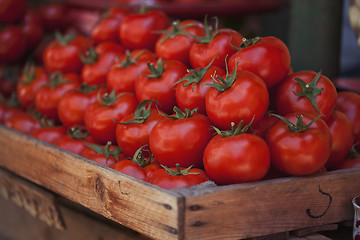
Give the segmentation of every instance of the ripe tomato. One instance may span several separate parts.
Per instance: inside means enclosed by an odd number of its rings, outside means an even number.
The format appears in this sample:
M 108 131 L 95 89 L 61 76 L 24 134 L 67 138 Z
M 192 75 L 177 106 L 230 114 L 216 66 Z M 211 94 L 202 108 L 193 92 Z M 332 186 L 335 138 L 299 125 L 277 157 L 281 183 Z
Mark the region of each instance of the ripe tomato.
M 194 37 L 197 41 L 193 42 L 189 53 L 189 57 L 191 65 L 194 69 L 198 67 L 205 67 L 215 58 L 213 65 L 225 69 L 225 58 L 235 53 L 237 51 L 230 45 L 240 45 L 243 38 L 241 34 L 234 30 L 225 28 L 212 30 L 207 24 L 207 22 L 204 23 L 206 33 L 205 37 Z
M 111 166 L 113 169 L 120 172 L 135 178 L 145 181 L 146 177 L 147 177 L 146 172 L 139 164 L 128 159 L 123 159 Z
M 97 101 L 98 94 L 104 94 L 107 90 L 104 88 L 100 88 L 97 86 L 90 86 L 83 84 L 78 88 L 74 89 L 70 91 L 59 101 L 57 109 L 60 122 L 66 127 L 69 128 L 76 126 L 85 126 L 84 117 L 86 109 L 93 103 Z
M 80 73 L 83 65 L 79 53 L 85 54 L 85 49 L 90 47 L 90 41 L 84 37 L 70 34 L 63 36 L 60 33 L 56 34 L 56 39 L 50 42 L 45 49 L 43 55 L 43 61 L 46 68 L 51 72 L 60 71 L 65 74 L 66 73 Z
M 174 86 L 177 80 L 184 76 L 186 72 L 186 66 L 180 62 L 176 60 L 171 60 L 163 61 L 160 57 L 157 62 L 156 66 L 152 63 L 148 64 L 148 69 L 144 70 L 143 74 L 138 77 L 135 82 L 135 93 L 137 98 L 139 102 L 149 99 L 158 101 L 159 105 L 159 109 L 167 113 L 171 113 L 173 108 L 176 104 L 176 97 L 175 95 L 176 87 Z
M 46 31 L 63 30 L 70 25 L 69 19 L 68 16 L 68 8 L 65 4 L 54 2 L 50 3 L 47 3 L 39 8 L 39 15 L 41 18 Z
M 119 28 L 120 40 L 124 47 L 131 50 L 137 49 L 141 49 L 145 48 L 150 50 L 154 50 L 156 41 L 160 36 L 156 31 L 162 30 L 166 29 L 169 25 L 169 20 L 167 16 L 163 12 L 154 10 L 144 13 L 134 13 L 126 15 L 120 24 Z
M 242 128 L 243 121 L 236 128 L 234 123 L 231 124 L 232 130 L 223 132 L 217 129 L 218 135 L 212 138 L 205 149 L 203 158 L 205 170 L 211 180 L 220 185 L 232 184 L 256 181 L 261 180 L 267 173 L 270 167 L 270 151 L 265 141 L 261 138 L 255 135 L 246 133 L 250 124 Z
M 127 50 L 124 55 L 120 56 L 114 65 L 108 73 L 107 78 L 107 85 L 110 90 L 116 90 L 119 92 L 135 92 L 135 81 L 142 73 L 147 67 L 147 62 L 154 62 L 156 58 L 155 54 L 149 50 L 145 49 L 139 49 L 131 52 Z
M 346 159 L 340 163 L 340 164 L 336 166 L 335 170 L 341 169 L 356 168 L 360 168 L 360 155 L 356 150 L 356 145 L 353 145 Z
M 254 134 L 264 139 L 266 135 L 268 130 L 278 121 L 278 118 L 274 116 L 270 113 L 266 113 L 262 119 L 256 124 L 251 127 L 254 132 Z
M 116 130 L 117 124 L 113 121 L 120 121 L 122 118 L 131 113 L 134 112 L 138 104 L 137 100 L 134 94 L 130 93 L 124 93 L 116 94 L 116 91 L 113 90 L 110 94 L 106 94 L 99 96 L 99 100 L 90 105 L 85 112 L 84 120 L 86 126 L 89 131 L 91 136 L 95 142 L 100 144 L 104 144 L 109 141 L 116 142 Z
M 14 63 L 22 59 L 27 49 L 26 44 L 26 42 L 23 34 L 20 28 L 14 25 L 10 25 L 0 30 L 0 64 L 7 63 Z
M 31 136 L 37 139 L 51 144 L 55 144 L 59 139 L 66 135 L 66 128 L 63 126 L 49 126 L 45 127 L 42 127 L 31 132 L 30 135 Z
M 111 142 L 107 142 L 106 145 L 99 145 L 90 143 L 86 143 L 87 147 L 81 154 L 81 156 L 105 166 L 110 167 L 120 160 L 125 158 L 125 157 L 122 153 L 121 149 L 117 146 L 112 144 Z
M 207 93 L 210 88 L 209 84 L 213 84 L 213 78 L 211 77 L 217 74 L 221 76 L 225 74 L 224 70 L 216 66 L 211 66 L 211 62 L 207 67 L 203 68 L 192 69 L 188 69 L 188 73 L 183 78 L 179 80 L 176 89 L 176 101 L 179 108 L 184 112 L 186 108 L 191 109 L 198 108 L 197 112 L 202 114 L 206 114 L 205 102 L 205 98 Z
M 95 52 L 99 55 L 104 54 L 102 53 L 112 52 L 119 56 L 120 55 L 124 54 L 125 50 L 123 46 L 116 42 L 110 41 L 104 41 L 96 45 L 95 50 Z
M 26 9 L 26 0 L 0 0 L 0 23 L 14 23 L 20 20 L 24 14 Z
M 326 169 L 331 169 L 342 162 L 348 154 L 354 142 L 354 138 L 353 129 L 352 125 L 348 117 L 343 113 L 337 110 L 335 110 L 332 115 L 327 122 L 332 138 L 332 147 L 330 156 L 328 160 L 325 165 Z
M 25 14 L 22 21 L 21 29 L 24 36 L 26 40 L 27 49 L 33 49 L 40 44 L 41 41 L 44 35 L 44 31 L 41 19 L 36 11 L 32 9 L 28 9 Z
M 58 109 L 58 105 L 60 101 L 66 94 L 74 89 L 78 88 L 80 85 L 80 79 L 78 75 L 74 73 L 71 73 L 63 75 L 59 72 L 56 72 L 50 75 L 49 84 L 45 85 L 40 88 L 36 94 L 35 99 L 35 106 L 41 114 L 50 119 L 57 121 L 59 121 Z
M 330 79 L 320 73 L 305 70 L 307 71 L 302 71 L 296 72 L 290 75 L 283 81 L 279 85 L 277 89 L 276 100 L 276 104 L 277 112 L 281 115 L 283 115 L 295 112 L 308 112 L 316 115 L 320 113 L 323 114 L 322 119 L 326 121 L 331 115 L 335 108 L 337 96 L 337 91 Z
M 266 86 L 263 80 L 253 73 L 244 70 L 236 71 L 236 68 L 230 76 L 228 72 L 224 77 L 216 76 L 216 82 L 213 84 L 213 88 L 209 89 L 205 100 L 206 111 L 211 122 L 217 127 L 223 130 L 230 128 L 232 122 L 239 124 L 241 120 L 245 124 L 249 124 L 252 120 L 254 125 L 255 124 L 262 119 L 265 114 L 269 104 L 269 94 Z
M 20 77 L 19 83 L 17 85 L 17 92 L 18 100 L 21 105 L 24 109 L 35 103 L 35 98 L 36 94 L 42 86 L 46 85 L 49 82 L 48 75 L 45 69 L 41 66 L 26 65 Z
M 87 143 L 95 143 L 89 135 L 89 133 L 85 127 L 72 127 L 67 129 L 67 134 L 59 139 L 55 142 L 55 145 L 63 149 L 79 155 L 80 155 L 89 147 L 85 144 Z
M 339 92 L 336 104 L 337 111 L 338 110 L 344 113 L 345 113 L 351 122 L 353 127 L 354 137 L 354 142 L 355 144 L 359 142 L 360 142 L 360 96 L 358 93 L 347 91 L 343 91 L 345 92 Z M 357 150 L 360 151 L 360 145 L 359 143 L 356 147 Z
M 30 134 L 31 132 L 36 130 L 40 128 L 41 126 L 40 124 L 33 116 L 29 115 L 22 111 L 13 111 L 12 114 L 7 116 L 4 123 L 6 127 L 8 127 L 15 130 L 25 134 Z
M 159 120 L 163 118 L 157 109 L 151 107 L 151 102 L 148 106 L 148 101 L 142 101 L 138 106 L 136 110 L 132 113 L 122 118 L 120 122 L 117 122 L 118 124 L 116 128 L 116 138 L 118 146 L 121 148 L 125 156 L 132 157 L 140 147 L 144 146 L 149 144 L 149 137 L 150 133 L 155 125 Z
M 202 169 L 187 167 L 189 168 L 183 168 L 178 165 L 173 168 L 168 168 L 160 169 L 152 173 L 147 179 L 148 182 L 155 185 L 168 190 L 193 186 L 205 182 L 209 180 L 206 174 Z
M 290 58 L 290 54 L 288 49 L 284 42 L 275 37 L 265 37 L 261 38 L 256 38 L 248 40 L 244 39 L 237 52 L 232 55 L 229 60 L 229 67 L 232 72 L 237 64 L 237 70 L 247 70 L 254 73 L 263 79 L 268 88 L 273 86 L 286 78 L 289 72 L 291 59 Z
M 213 131 L 212 131 L 210 122 L 206 116 L 201 114 L 197 114 L 195 110 L 186 109 L 186 112 L 181 112 L 180 108 L 174 107 L 175 115 L 169 116 L 159 121 L 153 128 L 149 137 L 149 143 L 150 149 L 159 163 L 168 167 L 175 167 L 177 163 L 184 167 L 194 166 L 200 168 L 203 166 L 202 158 L 204 149 L 212 137 Z
M 282 121 L 280 120 L 269 129 L 266 136 L 266 141 L 270 147 L 272 165 L 281 172 L 291 175 L 300 176 L 311 174 L 316 172 L 324 166 L 330 155 L 331 151 L 331 134 L 327 125 L 320 117 L 307 112 L 302 113 L 294 113 L 287 115 L 282 119 L 286 118 L 289 122 Z
M 172 59 L 177 60 L 181 62 L 186 66 L 190 66 L 189 55 L 190 48 L 192 44 L 195 39 L 186 33 L 189 33 L 198 37 L 203 37 L 205 34 L 205 32 L 203 24 L 197 21 L 193 20 L 185 20 L 183 21 L 174 21 L 171 26 L 166 30 L 162 31 L 163 33 L 157 41 L 155 47 L 155 51 L 158 57 L 161 57 L 166 60 Z

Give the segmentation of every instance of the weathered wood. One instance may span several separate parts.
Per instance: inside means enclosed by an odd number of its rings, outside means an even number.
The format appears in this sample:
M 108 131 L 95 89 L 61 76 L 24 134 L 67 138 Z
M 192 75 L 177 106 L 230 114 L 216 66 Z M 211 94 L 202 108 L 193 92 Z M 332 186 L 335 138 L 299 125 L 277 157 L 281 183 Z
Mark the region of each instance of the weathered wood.
M 322 225 L 308 228 L 291 231 L 291 235 L 292 234 L 300 237 L 315 233 L 322 231 L 328 231 L 337 230 L 338 226 L 338 224 L 324 224 L 326 225 Z
M 1 126 L 0 131 L 0 166 L 5 168 L 27 179 L 86 207 L 110 219 L 155 239 L 181 239 L 184 232 L 182 226 L 184 209 L 183 208 L 183 197 L 176 193 L 169 192 L 125 175 L 81 157 L 64 151 L 56 147 L 39 141 Z
M 60 212 L 59 211 L 54 194 L 36 185 L 24 180 L 9 172 L 5 170 L 0 168 L 0 193 L 4 198 L 9 200 L 13 202 L 17 205 L 23 208 L 27 211 L 33 216 L 43 221 L 50 226 L 57 228 L 55 229 L 63 230 L 65 229 L 65 225 Z

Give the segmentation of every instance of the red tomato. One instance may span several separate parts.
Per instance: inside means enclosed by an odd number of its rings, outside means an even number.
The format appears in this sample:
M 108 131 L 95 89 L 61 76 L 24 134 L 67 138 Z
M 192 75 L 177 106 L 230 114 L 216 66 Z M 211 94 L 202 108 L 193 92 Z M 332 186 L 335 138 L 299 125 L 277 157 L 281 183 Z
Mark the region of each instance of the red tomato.
M 33 66 L 27 65 L 24 69 L 22 74 L 21 74 L 19 82 L 17 86 L 17 92 L 18 100 L 21 105 L 23 108 L 27 108 L 31 105 L 35 103 L 35 97 L 40 88 L 47 84 L 49 82 L 48 75 L 45 69 L 41 66 Z
M 167 16 L 163 12 L 154 10 L 144 13 L 135 13 L 126 15 L 120 24 L 119 28 L 120 40 L 124 47 L 132 50 L 137 49 L 141 49 L 145 48 L 150 50 L 154 50 L 156 41 L 160 36 L 156 31 L 162 30 L 166 29 L 169 25 L 169 20 Z
M 66 135 L 66 128 L 63 126 L 51 126 L 47 127 L 42 127 L 31 132 L 30 135 L 31 136 L 37 139 L 51 144 L 55 144 L 59 139 Z
M 156 58 L 154 53 L 146 49 L 140 49 L 132 51 L 133 52 L 128 51 L 118 59 L 114 65 L 108 73 L 107 78 L 107 85 L 110 90 L 116 90 L 119 92 L 135 92 L 135 81 L 142 73 L 147 67 L 147 62 L 154 62 Z
M 232 72 L 237 64 L 237 70 L 246 70 L 254 73 L 263 79 L 267 87 L 271 87 L 285 79 L 287 77 L 290 67 L 290 62 L 291 60 L 289 51 L 284 42 L 275 37 L 265 37 L 261 38 L 256 38 L 248 40 L 244 39 L 242 44 L 240 45 L 240 49 L 229 58 L 229 68 Z
M 25 134 L 29 134 L 33 131 L 37 130 L 41 127 L 40 123 L 33 117 L 29 115 L 22 111 L 14 111 L 12 114 L 7 117 L 6 118 L 4 124 L 8 127 L 15 130 Z
M 121 149 L 115 145 L 113 145 L 109 142 L 108 141 L 106 145 L 100 145 L 89 143 L 85 144 L 88 146 L 81 154 L 83 157 L 98 163 L 105 166 L 110 167 L 120 160 L 125 158 L 125 157 L 122 153 Z
M 68 129 L 67 134 L 59 139 L 55 143 L 55 145 L 63 149 L 79 155 L 80 155 L 89 147 L 85 145 L 87 144 L 85 143 L 95 143 L 89 135 L 89 133 L 86 128 L 82 127 L 73 127 Z
M 251 127 L 254 132 L 254 134 L 264 139 L 266 135 L 268 130 L 278 121 L 278 118 L 274 116 L 270 113 L 266 113 L 264 117 L 256 124 Z
M 50 3 L 46 3 L 45 5 L 41 6 L 39 10 L 39 14 L 41 18 L 46 31 L 63 30 L 70 25 L 69 19 L 68 16 L 68 8 L 65 4 L 54 2 Z
M 347 91 L 343 91 L 345 92 L 339 92 L 336 104 L 337 111 L 338 110 L 344 113 L 345 113 L 351 122 L 353 127 L 354 137 L 354 142 L 355 144 L 360 142 L 360 96 L 358 93 Z M 360 145 L 359 143 L 356 147 L 357 150 L 360 151 Z
M 174 21 L 171 26 L 166 30 L 162 32 L 164 32 L 157 41 L 155 47 L 155 51 L 158 57 L 161 57 L 166 60 L 172 59 L 177 60 L 181 62 L 187 66 L 190 66 L 189 55 L 190 48 L 195 39 L 187 34 L 188 33 L 198 37 L 203 37 L 205 34 L 205 32 L 203 24 L 197 21 L 193 20 L 185 20 L 183 21 Z
M 132 161 L 133 160 L 124 159 L 114 164 L 112 167 L 115 170 L 121 172 L 125 174 L 141 180 L 145 181 L 147 177 L 146 171 L 138 164 Z
M 230 128 L 232 122 L 239 124 L 242 120 L 245 124 L 249 124 L 252 120 L 254 125 L 255 124 L 262 119 L 265 114 L 269 104 L 269 94 L 266 86 L 263 80 L 253 73 L 244 70 L 238 71 L 234 70 L 230 76 L 228 73 L 223 77 L 217 76 L 216 84 L 207 92 L 205 105 L 207 114 L 210 120 L 215 126 L 223 130 Z M 220 84 L 221 79 L 225 80 L 226 84 Z
M 276 104 L 277 112 L 281 115 L 283 115 L 295 112 L 308 112 L 316 115 L 320 113 L 323 114 L 322 119 L 326 121 L 331 115 L 335 108 L 337 96 L 337 91 L 333 83 L 325 76 L 312 71 L 300 71 L 290 75 L 283 81 L 282 81 L 278 87 L 276 97 Z
M 240 123 L 235 129 L 235 124 L 231 124 L 232 130 L 228 132 L 221 132 L 217 130 L 218 134 L 210 140 L 205 149 L 203 158 L 205 170 L 211 180 L 218 184 L 223 185 L 257 181 L 262 179 L 266 174 L 270 167 L 270 151 L 265 141 L 261 138 L 255 135 L 245 133 L 250 125 L 246 126 L 242 129 L 242 123 Z
M 14 23 L 20 20 L 24 14 L 26 9 L 26 0 L 0 0 L 0 23 Z
M 340 169 L 356 168 L 360 168 L 360 155 L 356 150 L 356 145 L 353 145 L 351 149 L 347 158 L 338 165 L 337 165 L 335 169 L 337 170 Z
M 316 172 L 324 166 L 330 155 L 331 151 L 331 134 L 327 125 L 323 120 L 310 113 L 305 112 L 303 113 L 293 113 L 285 116 L 285 118 L 292 123 L 287 123 L 280 120 L 269 129 L 266 136 L 266 141 L 270 147 L 272 165 L 277 169 L 286 174 L 300 176 L 311 174 Z M 308 125 L 316 119 L 318 119 L 309 126 Z
M 221 29 L 217 29 L 214 31 L 204 22 L 206 34 L 205 37 L 199 38 L 195 38 L 200 42 L 193 42 L 189 53 L 189 57 L 191 65 L 194 69 L 198 67 L 205 67 L 215 58 L 213 65 L 225 69 L 225 58 L 235 53 L 236 51 L 231 45 L 237 46 L 241 44 L 243 38 L 241 34 L 234 30 L 225 28 Z
M 90 86 L 83 84 L 78 88 L 70 91 L 59 101 L 57 109 L 60 122 L 66 127 L 68 128 L 76 126 L 85 126 L 84 118 L 86 109 L 92 104 L 98 100 L 98 95 L 106 92 L 107 90 L 104 88 L 100 88 L 96 86 Z
M 202 158 L 205 147 L 212 137 L 213 131 L 212 131 L 210 122 L 206 116 L 187 109 L 186 113 L 182 112 L 176 106 L 174 110 L 177 114 L 160 120 L 153 128 L 149 137 L 149 145 L 152 153 L 159 163 L 168 167 L 175 167 L 177 163 L 184 167 L 194 166 L 200 169 L 203 165 Z
M 354 142 L 354 138 L 353 129 L 352 125 L 348 117 L 343 113 L 337 110 L 335 110 L 332 115 L 327 122 L 329 128 L 331 133 L 332 139 L 332 148 L 330 156 L 328 160 L 325 165 L 326 169 L 331 169 L 340 163 L 345 159 L 349 152 Z
M 0 99 L 0 124 L 3 124 L 5 120 L 5 115 L 8 110 L 8 108 L 4 102 Z
M 39 45 L 44 35 L 44 31 L 40 16 L 32 9 L 28 9 L 26 12 L 24 17 L 22 21 L 21 29 L 24 36 L 26 40 L 27 49 L 32 49 Z
M 45 49 L 43 55 L 43 61 L 46 68 L 51 72 L 60 71 L 63 73 L 80 73 L 83 66 L 79 53 L 84 54 L 86 48 L 90 48 L 90 41 L 84 37 L 80 36 L 76 36 L 72 34 L 70 34 L 63 36 L 59 34 L 56 34 L 56 39 L 50 42 Z
M 14 25 L 9 25 L 11 26 L 6 27 L 1 30 L 0 31 L 0 64 L 7 63 L 14 63 L 22 59 L 27 49 L 26 46 L 26 42 L 23 34 L 20 28 Z
M 151 174 L 147 179 L 148 182 L 155 185 L 168 190 L 180 188 L 184 188 L 192 186 L 208 181 L 209 179 L 206 174 L 202 169 L 193 168 L 189 168 L 185 169 L 178 166 L 175 168 L 159 169 Z
M 179 83 L 176 88 L 176 100 L 177 104 L 182 111 L 185 111 L 186 108 L 191 109 L 198 108 L 197 112 L 206 115 L 205 100 L 206 95 L 211 86 L 206 84 L 213 84 L 213 76 L 218 75 L 224 75 L 225 71 L 219 67 L 213 66 L 212 67 L 210 63 L 207 67 L 203 68 L 192 69 L 188 69 L 188 73 L 183 78 L 178 81 Z
M 125 50 L 123 46 L 118 43 L 110 41 L 105 41 L 96 45 L 95 50 L 96 53 L 100 55 L 104 53 L 111 52 L 117 54 L 115 55 L 120 55 L 124 54 Z
M 160 57 L 155 67 L 154 63 L 150 63 L 147 69 L 136 79 L 135 84 L 135 90 L 136 96 L 139 102 L 149 99 L 158 101 L 159 105 L 159 109 L 167 113 L 171 113 L 173 108 L 176 104 L 176 95 L 175 97 L 176 88 L 175 84 L 179 79 L 185 75 L 186 71 L 186 66 L 180 62 L 176 60 L 171 60 L 163 61 Z
M 117 124 L 113 121 L 120 121 L 122 118 L 131 113 L 134 112 L 138 104 L 135 95 L 131 93 L 124 93 L 116 94 L 116 91 L 112 91 L 110 94 L 106 94 L 102 95 L 100 101 L 95 102 L 89 106 L 85 113 L 84 120 L 85 124 L 91 135 L 94 141 L 100 144 L 104 144 L 109 141 L 116 142 L 116 130 Z
M 40 88 L 36 94 L 35 99 L 35 106 L 41 114 L 50 119 L 57 121 L 59 121 L 58 109 L 58 105 L 60 101 L 66 94 L 74 89 L 77 89 L 80 85 L 80 79 L 78 75 L 74 73 L 71 73 L 63 75 L 59 72 L 56 72 L 50 76 L 49 84 L 46 85 Z
M 9 98 L 16 90 L 19 78 L 20 78 L 21 74 L 19 68 L 19 66 L 15 65 L 10 65 L 12 66 L 7 65 L 3 64 L 5 65 L 0 66 L 0 94 L 2 94 L 5 98 Z

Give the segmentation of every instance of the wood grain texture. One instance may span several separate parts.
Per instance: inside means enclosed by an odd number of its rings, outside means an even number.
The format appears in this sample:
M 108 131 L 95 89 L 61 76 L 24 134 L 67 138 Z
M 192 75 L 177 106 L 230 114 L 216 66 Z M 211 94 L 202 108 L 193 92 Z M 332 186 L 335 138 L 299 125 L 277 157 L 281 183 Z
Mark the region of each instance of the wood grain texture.
M 97 164 L 93 162 L 62 150 L 49 144 L 43 143 L 27 136 L 1 126 L 0 131 L 0 166 L 5 168 L 27 179 L 86 207 L 108 218 L 154 239 L 181 239 L 183 232 L 182 226 L 183 218 L 183 196 L 166 191 Z

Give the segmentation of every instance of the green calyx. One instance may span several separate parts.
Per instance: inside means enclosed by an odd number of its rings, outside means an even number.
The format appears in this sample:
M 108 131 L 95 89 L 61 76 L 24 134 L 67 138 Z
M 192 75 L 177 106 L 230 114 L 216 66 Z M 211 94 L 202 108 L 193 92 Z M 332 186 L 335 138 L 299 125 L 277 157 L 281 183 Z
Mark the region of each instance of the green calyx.
M 53 89 L 59 85 L 62 84 L 70 82 L 67 80 L 69 79 L 64 78 L 62 73 L 59 71 L 52 73 L 50 76 L 48 85 Z
M 63 35 L 58 31 L 55 32 L 55 37 L 59 44 L 63 46 L 67 46 L 73 39 L 74 41 L 75 35 L 73 34 L 69 34 Z
M 134 117 L 133 119 L 126 122 L 118 122 L 114 121 L 115 123 L 120 124 L 127 124 L 136 123 L 141 124 L 145 122 L 150 116 L 152 102 L 158 102 L 154 100 L 144 100 L 138 105 L 134 113 Z
M 147 65 L 149 70 L 151 74 L 149 75 L 144 75 L 145 77 L 152 78 L 160 78 L 162 75 L 164 71 L 163 63 L 162 58 L 159 58 L 156 63 L 157 67 L 155 67 L 154 63 L 148 62 Z
M 227 61 L 225 58 L 226 74 L 225 79 L 218 75 L 212 77 L 213 79 L 213 84 L 206 84 L 216 89 L 217 91 L 222 92 L 223 92 L 229 89 L 235 81 L 236 80 L 237 68 L 238 62 L 237 62 L 233 71 L 231 75 L 229 74 L 228 63 L 227 65 Z
M 23 70 L 23 74 L 25 78 L 20 82 L 25 85 L 30 85 L 35 79 L 35 68 L 34 64 L 28 63 L 27 63 L 24 68 Z
M 73 91 L 81 93 L 89 93 L 97 89 L 99 89 L 99 86 L 95 85 L 89 85 L 86 83 L 82 83 L 79 88 L 73 90 Z
M 119 97 L 123 95 L 121 94 L 116 95 L 116 90 L 114 89 L 110 94 L 106 93 L 105 94 L 101 96 L 100 90 L 97 97 L 98 98 L 98 102 L 103 106 L 112 106 Z
M 174 106 L 173 110 L 175 114 L 174 116 L 165 114 L 165 113 L 160 112 L 160 114 L 172 120 L 176 120 L 185 119 L 192 117 L 195 113 L 197 113 L 198 108 L 192 109 L 194 110 L 185 109 L 185 112 L 182 112 L 181 109 L 176 106 Z
M 129 66 L 137 63 L 137 60 L 140 55 L 143 54 L 144 50 L 140 51 L 132 58 L 131 57 L 131 52 L 128 50 L 126 50 L 125 55 L 125 61 L 122 61 L 122 62 L 117 59 L 118 65 L 115 66 L 117 67 L 121 67 L 125 68 Z
M 250 46 L 251 46 L 257 43 L 261 38 L 262 37 L 256 37 L 252 38 L 249 38 L 251 39 L 243 38 L 242 40 L 242 44 L 241 42 L 240 47 L 233 46 L 231 42 L 232 38 L 230 38 L 229 42 L 230 46 L 236 50 L 238 50 L 238 51 Z
M 356 147 L 356 146 L 360 144 L 360 142 L 358 142 L 354 144 L 351 148 L 348 155 L 347 154 L 347 158 L 353 159 L 358 158 L 360 157 L 360 153 L 357 152 Z
M 303 119 L 303 115 L 296 116 L 297 120 L 296 124 L 295 124 L 291 122 L 287 119 L 284 117 L 280 115 L 274 114 L 270 114 L 272 115 L 276 117 L 277 117 L 283 121 L 287 124 L 289 130 L 293 132 L 297 132 L 300 133 L 305 131 L 316 121 L 321 117 L 324 115 L 319 115 L 308 124 L 306 125 L 304 125 Z
M 191 173 L 189 172 L 192 167 L 192 166 L 189 167 L 183 170 L 181 170 L 180 166 L 181 165 L 177 163 L 176 166 L 176 170 L 171 169 L 163 165 L 160 165 L 166 170 L 167 174 L 174 176 L 183 176 L 192 174 L 193 175 L 197 175 L 200 173 L 196 172 L 195 173 L 193 172 Z
M 197 41 L 193 43 L 209 44 L 219 33 L 221 33 L 221 30 L 218 30 L 218 20 L 215 16 L 215 32 L 213 28 L 213 27 L 208 25 L 207 16 L 205 16 L 204 21 L 205 36 L 201 37 L 188 33 L 185 34 L 189 36 L 190 36 L 196 40 Z
M 87 138 L 90 134 L 88 130 L 85 126 L 73 126 L 75 127 L 68 128 L 67 133 L 70 138 L 75 139 L 79 139 L 81 140 Z
M 199 83 L 201 81 L 205 74 L 211 66 L 215 59 L 215 56 L 212 61 L 204 68 L 198 67 L 200 68 L 193 69 L 189 69 L 187 70 L 189 74 L 185 77 L 180 79 L 176 82 L 173 84 L 175 85 L 179 83 L 183 83 L 181 84 L 185 87 L 189 85 L 192 85 L 192 90 L 194 89 L 195 85 Z
M 94 48 L 90 48 L 86 49 L 85 54 L 84 54 L 80 51 L 79 50 L 79 54 L 81 61 L 85 64 L 92 64 L 96 62 L 98 58 L 99 54 L 97 54 Z
M 136 163 L 143 168 L 147 166 L 152 163 L 153 157 L 154 157 L 152 153 L 147 149 L 145 149 L 143 148 L 149 145 L 145 145 L 141 147 L 140 147 L 135 153 L 132 159 L 132 161 Z M 150 155 L 148 160 L 145 156 L 144 157 L 143 151 L 148 151 Z
M 224 138 L 236 136 L 241 134 L 245 134 L 251 126 L 252 123 L 254 119 L 254 117 L 253 117 L 250 123 L 244 126 L 243 125 L 243 120 L 241 120 L 239 124 L 236 127 L 234 122 L 231 122 L 231 130 L 229 131 L 222 131 L 219 129 L 213 126 L 213 128 L 216 132 L 216 133 Z
M 36 121 L 40 124 L 41 127 L 54 127 L 56 125 L 54 120 L 52 119 L 50 119 L 41 114 L 37 109 L 31 106 L 27 109 L 27 113 L 32 114 L 32 115 Z
M 106 156 L 106 162 L 110 156 L 113 156 L 117 162 L 119 161 L 118 156 L 118 155 L 122 153 L 122 150 L 118 147 L 111 150 L 110 149 L 110 148 L 112 144 L 109 140 L 105 146 L 105 147 L 101 145 L 93 144 L 89 143 L 85 143 L 85 145 L 86 145 L 93 150 L 98 154 L 102 154 Z
M 302 91 L 298 93 L 293 92 L 296 96 L 303 97 L 307 97 L 311 102 L 314 107 L 319 114 L 320 114 L 320 111 L 316 101 L 316 96 L 322 92 L 323 88 L 319 89 L 316 85 L 321 75 L 321 70 L 313 79 L 310 83 L 306 83 L 306 82 L 299 78 L 295 78 L 295 79 L 302 89 Z
M 170 30 L 156 31 L 155 33 L 161 34 L 165 34 L 163 38 L 160 40 L 160 44 L 161 44 L 168 39 L 180 35 L 189 36 L 187 32 L 186 32 L 183 30 L 189 27 L 196 26 L 196 24 L 188 24 L 181 26 L 179 26 L 180 22 L 180 20 L 177 20 L 172 22 L 172 26 Z

